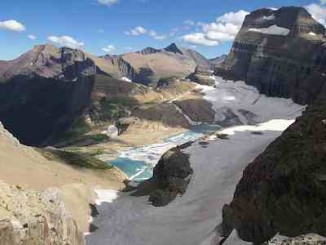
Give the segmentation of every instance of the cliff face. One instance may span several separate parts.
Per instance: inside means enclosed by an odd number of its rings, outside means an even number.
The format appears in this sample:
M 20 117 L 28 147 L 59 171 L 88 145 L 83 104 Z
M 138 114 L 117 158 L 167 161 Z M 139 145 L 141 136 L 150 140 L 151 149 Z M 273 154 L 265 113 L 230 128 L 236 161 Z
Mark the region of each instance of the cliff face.
M 108 64 L 110 66 L 115 69 L 113 69 L 107 72 L 114 77 L 118 78 L 122 78 L 125 77 L 130 79 L 133 81 L 137 80 L 137 73 L 131 64 L 130 64 L 126 61 L 120 56 L 113 56 L 107 55 L 103 57 L 102 57 Z
M 37 76 L 32 78 L 22 77 L 17 77 L 5 83 L 0 84 L 0 119 L 9 130 L 24 143 L 30 145 L 39 145 L 46 141 L 50 136 L 63 131 L 68 127 L 76 117 L 81 115 L 90 102 L 90 97 L 94 81 L 93 77 L 84 77 L 79 79 L 74 82 L 66 82 L 51 78 L 44 78 Z
M 240 181 L 237 186 L 232 202 L 223 208 L 223 235 L 229 235 L 233 228 L 237 230 L 240 238 L 259 244 L 271 238 L 277 233 L 288 236 L 296 236 L 302 234 L 315 233 L 326 236 L 326 209 L 326 189 L 325 182 L 326 170 L 325 166 L 326 158 L 326 103 L 316 103 L 308 108 L 305 113 L 259 156 L 246 168 Z
M 225 61 L 220 68 L 215 69 L 217 74 L 233 79 L 245 80 L 247 84 L 256 86 L 262 93 L 272 96 L 287 97 L 293 98 L 296 102 L 303 104 L 312 102 L 317 98 L 326 94 L 325 76 L 326 66 L 326 61 L 325 28 L 313 19 L 311 15 L 303 8 L 291 7 L 284 7 L 277 10 L 265 9 L 258 10 L 253 12 L 247 16 L 239 33 L 235 40 L 231 50 Z
M 82 233 L 77 228 L 75 221 L 65 208 L 59 190 L 55 189 L 49 189 L 43 192 L 29 191 L 23 190 L 17 187 L 12 187 L 0 182 L 1 189 L 0 196 L 1 200 L 0 209 L 0 221 L 1 245 L 34 245 L 45 244 L 58 245 L 62 244 L 79 245 L 84 244 Z

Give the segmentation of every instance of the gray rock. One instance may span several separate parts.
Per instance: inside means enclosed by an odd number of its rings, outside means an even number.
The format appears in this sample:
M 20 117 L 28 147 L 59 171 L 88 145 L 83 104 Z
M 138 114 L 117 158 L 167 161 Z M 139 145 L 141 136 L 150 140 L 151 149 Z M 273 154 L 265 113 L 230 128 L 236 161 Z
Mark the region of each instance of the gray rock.
M 174 148 L 165 153 L 162 157 L 159 162 L 154 169 L 153 177 L 150 181 L 152 185 L 156 187 L 155 190 L 150 193 L 149 201 L 155 206 L 164 206 L 168 204 L 172 201 L 179 195 L 183 195 L 186 191 L 188 185 L 193 171 L 190 165 L 189 156 L 181 151 L 179 148 Z

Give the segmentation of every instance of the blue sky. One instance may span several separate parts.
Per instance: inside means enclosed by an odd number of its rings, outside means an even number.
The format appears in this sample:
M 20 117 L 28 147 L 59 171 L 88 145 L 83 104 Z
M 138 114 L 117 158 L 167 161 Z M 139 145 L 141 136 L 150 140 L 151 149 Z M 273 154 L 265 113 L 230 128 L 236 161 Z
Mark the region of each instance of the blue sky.
M 228 51 L 236 32 L 241 25 L 241 21 L 247 12 L 264 7 L 273 7 L 277 8 L 285 5 L 306 6 L 318 20 L 326 24 L 326 5 L 319 1 L 309 0 L 272 0 L 268 1 L 258 0 L 153 0 L 34 0 L 30 1 L 22 0 L 11 0 L 9 1 L 0 1 L 0 59 L 12 59 L 36 45 L 50 42 L 59 46 L 64 45 L 83 49 L 94 54 L 99 55 L 106 53 L 117 54 L 141 49 L 149 46 L 159 48 L 164 47 L 173 42 L 177 43 L 182 46 L 194 48 L 209 58 L 218 56 Z

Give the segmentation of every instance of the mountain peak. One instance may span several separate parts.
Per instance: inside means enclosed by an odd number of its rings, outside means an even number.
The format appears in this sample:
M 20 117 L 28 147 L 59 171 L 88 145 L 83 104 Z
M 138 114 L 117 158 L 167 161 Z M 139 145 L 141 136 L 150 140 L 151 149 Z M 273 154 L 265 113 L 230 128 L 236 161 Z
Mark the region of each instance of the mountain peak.
M 176 43 L 173 43 L 171 44 L 163 50 L 166 50 L 164 51 L 172 52 L 177 54 L 178 53 L 182 55 L 183 55 L 182 49 L 177 46 Z

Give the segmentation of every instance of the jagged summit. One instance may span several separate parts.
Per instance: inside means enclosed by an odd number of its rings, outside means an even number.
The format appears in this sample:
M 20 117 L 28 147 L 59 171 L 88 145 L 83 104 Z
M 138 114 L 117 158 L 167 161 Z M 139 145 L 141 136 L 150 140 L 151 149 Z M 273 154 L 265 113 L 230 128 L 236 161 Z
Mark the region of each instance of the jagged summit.
M 117 55 L 113 55 L 107 54 L 103 56 L 96 56 L 81 50 L 64 47 L 60 48 L 51 44 L 47 44 L 37 45 L 16 59 L 11 61 L 0 61 L 0 81 L 6 81 L 19 76 L 23 76 L 29 78 L 35 76 L 46 78 L 53 78 L 65 81 L 75 81 L 81 77 L 99 74 L 104 74 L 118 79 L 127 78 L 137 83 L 148 84 L 154 84 L 162 78 L 174 76 L 182 78 L 187 76 L 193 72 L 198 65 L 209 68 L 212 66 L 205 57 L 193 50 L 179 47 L 174 43 L 163 49 L 159 49 L 148 47 L 138 52 L 133 52 Z
M 177 54 L 181 54 L 182 55 L 184 54 L 182 48 L 180 48 L 175 44 L 177 43 L 173 43 L 171 44 L 163 50 L 170 52 Z

